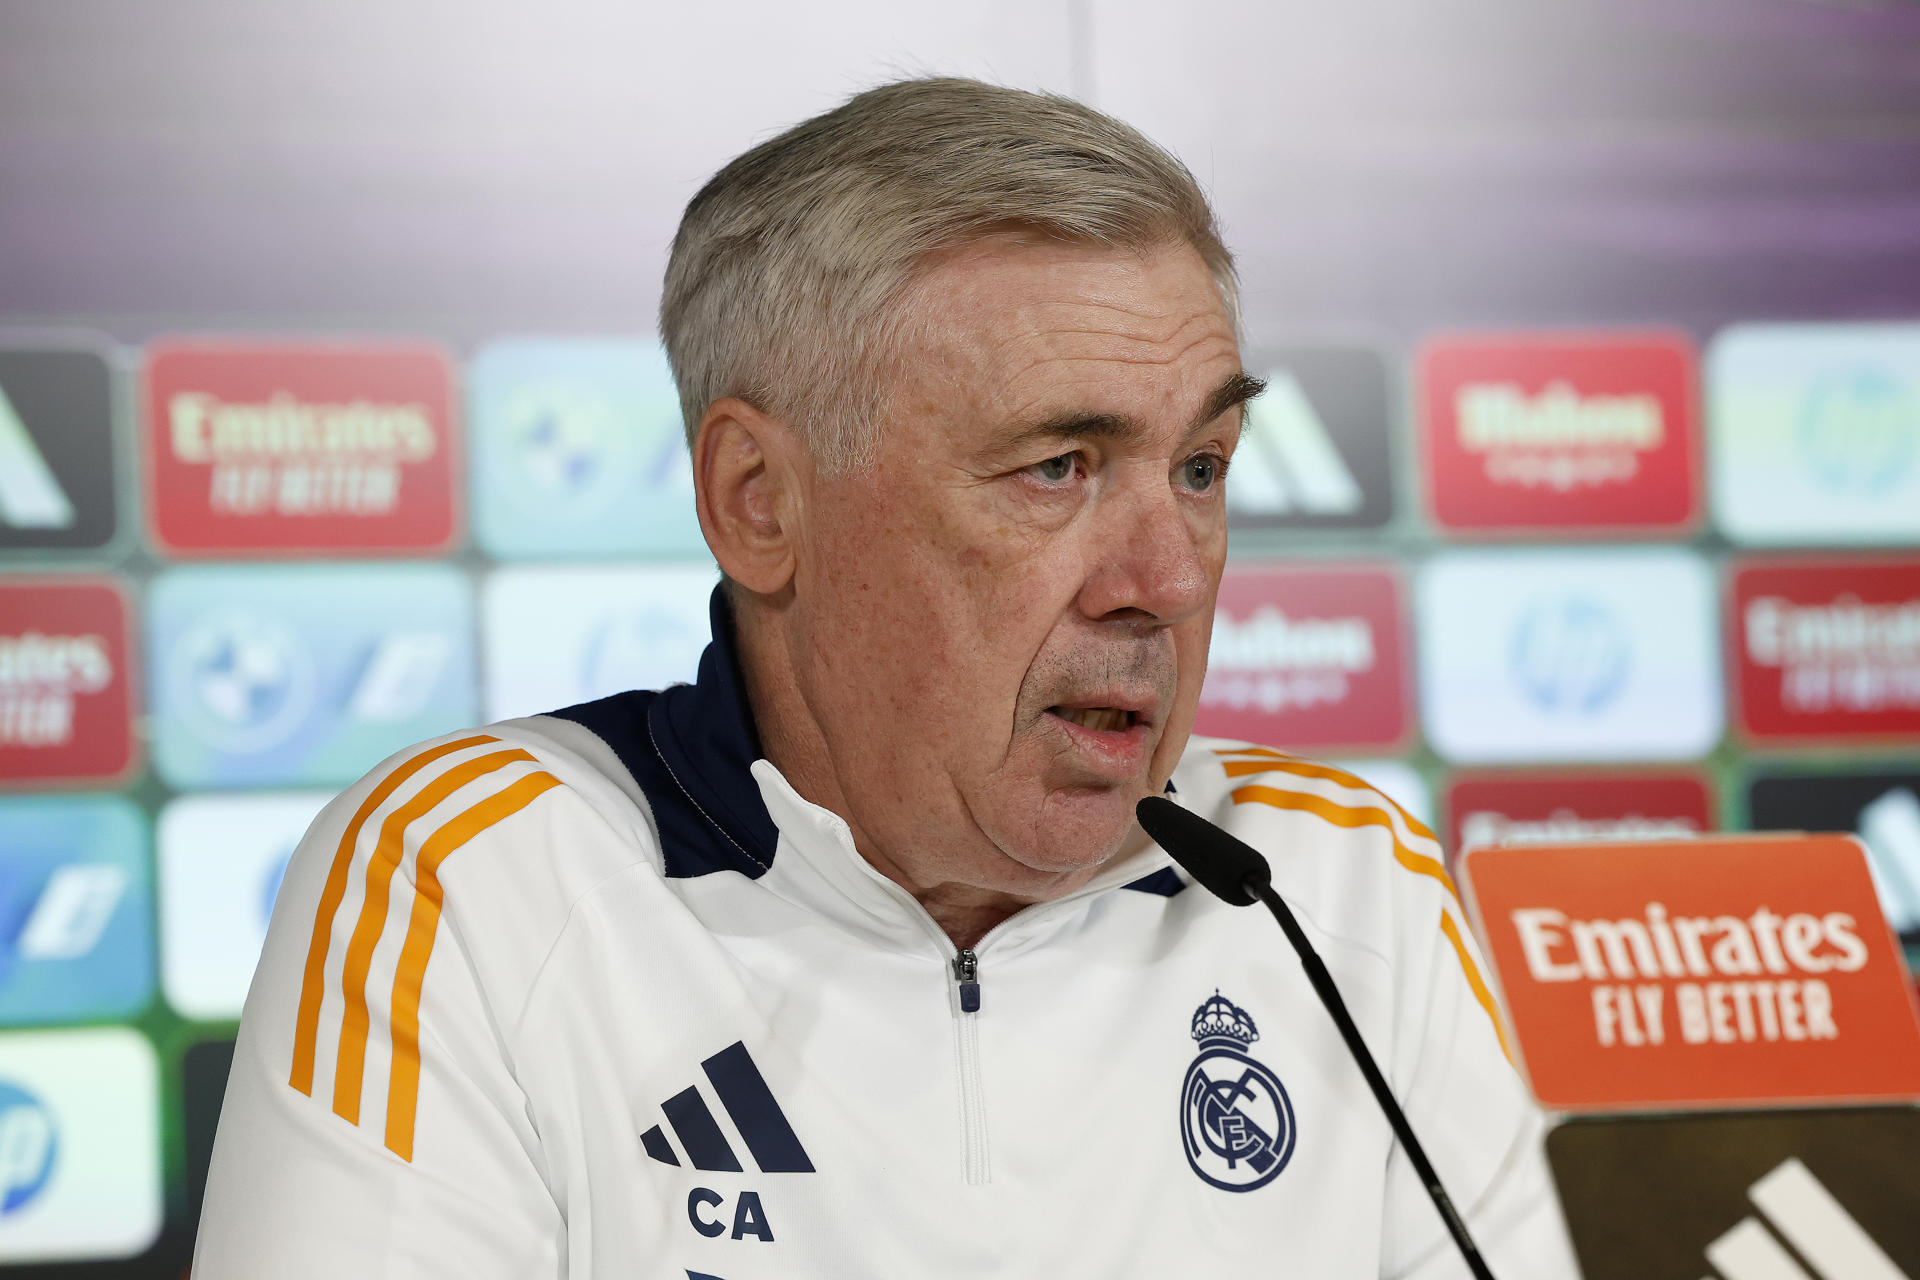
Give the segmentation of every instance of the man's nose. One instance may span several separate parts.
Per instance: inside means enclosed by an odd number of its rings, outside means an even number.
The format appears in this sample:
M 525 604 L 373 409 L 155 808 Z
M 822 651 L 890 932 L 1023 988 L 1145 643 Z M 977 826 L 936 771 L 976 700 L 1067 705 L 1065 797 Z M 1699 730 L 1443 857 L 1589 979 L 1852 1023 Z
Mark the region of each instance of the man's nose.
M 1210 561 L 1203 528 L 1163 477 L 1158 486 L 1141 486 L 1138 491 L 1111 495 L 1090 532 L 1090 571 L 1080 597 L 1085 615 L 1096 620 L 1142 614 L 1165 625 L 1182 622 L 1204 607 L 1211 593 Z

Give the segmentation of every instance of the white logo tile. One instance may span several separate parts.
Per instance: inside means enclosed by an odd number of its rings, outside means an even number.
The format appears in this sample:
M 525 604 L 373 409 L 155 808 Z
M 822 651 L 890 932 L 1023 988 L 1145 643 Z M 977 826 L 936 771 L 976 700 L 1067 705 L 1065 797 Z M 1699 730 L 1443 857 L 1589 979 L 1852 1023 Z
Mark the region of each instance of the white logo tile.
M 1752 545 L 1809 544 L 1897 544 L 1920 540 L 1920 325 L 1870 324 L 1794 325 L 1755 324 L 1731 327 L 1715 338 L 1706 361 L 1710 465 L 1716 521 L 1732 540 Z
M 1463 551 L 1442 555 L 1429 563 L 1420 578 L 1417 620 L 1425 730 L 1438 752 L 1459 763 L 1691 759 L 1709 752 L 1721 736 L 1723 717 L 1712 574 L 1703 559 L 1678 547 L 1612 551 Z

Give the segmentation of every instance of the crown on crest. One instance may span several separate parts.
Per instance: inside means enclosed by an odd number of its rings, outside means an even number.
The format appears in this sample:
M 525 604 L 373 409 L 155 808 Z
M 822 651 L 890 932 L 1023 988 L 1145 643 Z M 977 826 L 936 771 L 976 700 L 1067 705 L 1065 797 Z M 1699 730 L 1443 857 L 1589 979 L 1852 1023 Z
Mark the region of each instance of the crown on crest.
M 1197 1009 L 1192 1022 L 1191 1037 L 1202 1044 L 1215 1039 L 1227 1040 L 1248 1045 L 1260 1037 L 1251 1016 L 1220 994 L 1217 988 L 1215 994 L 1209 998 Z

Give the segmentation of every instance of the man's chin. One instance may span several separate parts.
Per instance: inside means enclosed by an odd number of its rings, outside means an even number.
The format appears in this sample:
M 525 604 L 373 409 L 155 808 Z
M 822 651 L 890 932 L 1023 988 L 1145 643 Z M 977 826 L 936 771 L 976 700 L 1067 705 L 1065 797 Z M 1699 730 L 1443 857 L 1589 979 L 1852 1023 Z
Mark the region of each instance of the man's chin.
M 1062 877 L 1094 872 L 1125 850 L 1135 830 L 1133 813 L 1136 796 L 1145 792 L 1141 787 L 1106 787 L 1048 791 L 1029 821 L 1011 823 L 999 844 L 1012 859 L 1043 877 Z

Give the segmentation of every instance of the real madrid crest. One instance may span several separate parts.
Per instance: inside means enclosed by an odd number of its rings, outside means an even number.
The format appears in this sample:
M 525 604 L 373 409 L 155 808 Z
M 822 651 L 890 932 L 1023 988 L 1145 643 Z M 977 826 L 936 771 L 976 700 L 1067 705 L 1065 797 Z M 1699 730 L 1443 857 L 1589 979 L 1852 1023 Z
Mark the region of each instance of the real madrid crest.
M 1295 1147 L 1296 1125 L 1290 1101 L 1276 1074 L 1245 1051 L 1260 1036 L 1251 1016 L 1216 992 L 1196 1010 L 1190 1031 L 1200 1050 L 1187 1072 L 1182 1090 L 1181 1123 L 1183 1146 L 1193 1171 L 1208 1184 L 1230 1191 L 1246 1192 L 1268 1184 L 1286 1167 Z

